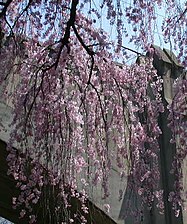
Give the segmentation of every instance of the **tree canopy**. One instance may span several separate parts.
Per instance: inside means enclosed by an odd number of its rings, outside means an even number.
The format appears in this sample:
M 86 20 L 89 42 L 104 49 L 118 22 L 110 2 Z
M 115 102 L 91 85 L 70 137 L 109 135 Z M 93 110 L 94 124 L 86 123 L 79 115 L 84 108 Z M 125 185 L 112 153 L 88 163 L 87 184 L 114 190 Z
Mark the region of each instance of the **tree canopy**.
M 30 213 L 30 223 L 35 223 L 38 214 L 33 214 L 32 206 L 40 201 L 41 189 L 45 186 L 58 186 L 54 208 L 57 223 L 70 223 L 74 221 L 67 211 L 70 205 L 69 196 L 78 198 L 82 204 L 82 209 L 85 214 L 89 211 L 86 205 L 88 184 L 101 184 L 104 198 L 109 196 L 108 180 L 114 159 L 121 172 L 121 176 L 126 175 L 132 180 L 131 186 L 142 198 L 143 205 L 152 206 L 153 199 L 157 200 L 158 209 L 163 212 L 162 190 L 159 185 L 160 174 L 158 157 L 159 151 L 159 138 L 161 131 L 158 122 L 159 113 L 163 113 L 164 109 L 162 101 L 162 78 L 157 73 L 152 64 L 154 51 L 155 26 L 158 22 L 158 16 L 157 11 L 164 8 L 165 12 L 162 23 L 162 33 L 164 41 L 169 43 L 178 54 L 178 58 L 185 68 L 187 64 L 187 33 L 186 2 L 183 6 L 174 0 L 141 0 L 137 1 L 107 0 L 98 1 L 88 0 L 81 1 L 75 0 L 5 0 L 0 2 L 0 82 L 4 88 L 3 94 L 5 98 L 11 98 L 14 109 L 11 135 L 8 146 L 9 154 L 7 160 L 9 164 L 9 172 L 18 182 L 17 186 L 21 191 L 20 196 L 13 199 L 13 206 L 21 208 L 20 216 Z M 169 125 L 173 133 L 171 141 L 177 145 L 173 172 L 177 175 L 176 189 L 169 197 L 177 216 L 179 209 L 183 204 L 182 191 L 182 165 L 187 153 L 186 141 L 187 137 L 187 106 L 186 99 L 187 83 L 185 75 L 181 75 L 175 83 L 175 94 L 172 102 L 169 106 Z M 148 52 L 147 56 L 142 56 L 143 63 L 125 64 L 130 48 L 123 44 L 130 40 L 136 46 L 141 48 L 144 52 Z M 107 21 L 115 31 L 115 40 L 111 41 L 108 30 L 98 25 L 103 21 Z M 8 92 L 5 83 L 9 79 L 10 73 L 12 77 L 11 83 L 17 83 L 14 92 Z M 77 192 L 81 175 L 85 176 L 81 180 L 81 189 Z M 49 200 L 44 200 L 46 210 L 50 204 Z M 19 154 L 12 146 L 16 143 L 19 149 Z M 84 216 L 80 216 L 81 222 L 86 223 Z M 64 213 L 63 219 L 59 214 Z

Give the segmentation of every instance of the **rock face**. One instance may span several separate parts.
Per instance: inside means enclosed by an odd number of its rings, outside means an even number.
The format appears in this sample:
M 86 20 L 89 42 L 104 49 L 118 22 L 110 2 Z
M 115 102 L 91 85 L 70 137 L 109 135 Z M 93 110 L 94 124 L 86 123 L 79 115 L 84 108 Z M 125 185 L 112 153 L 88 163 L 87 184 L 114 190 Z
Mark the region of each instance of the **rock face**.
M 0 119 L 2 119 L 2 123 L 3 127 L 1 128 L 0 128 L 1 130 L 0 135 L 0 139 L 7 142 L 9 138 L 10 130 L 10 125 L 12 121 L 12 108 L 6 104 L 4 102 L 0 101 Z

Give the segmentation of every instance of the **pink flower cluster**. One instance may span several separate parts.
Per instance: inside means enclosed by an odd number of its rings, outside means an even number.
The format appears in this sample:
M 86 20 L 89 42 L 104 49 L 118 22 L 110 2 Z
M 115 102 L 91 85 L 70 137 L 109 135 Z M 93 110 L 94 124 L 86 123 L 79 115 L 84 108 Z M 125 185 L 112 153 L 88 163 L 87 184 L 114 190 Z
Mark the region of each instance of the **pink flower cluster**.
M 160 5 L 163 1 L 155 0 L 151 2 L 147 0 L 135 1 L 123 9 L 121 1 L 103 0 L 100 6 L 101 11 L 106 10 L 107 18 L 112 25 L 116 24 L 117 42 L 113 47 L 105 30 L 94 28 L 94 24 L 98 22 L 102 15 L 96 7 L 92 7 L 92 0 L 86 0 L 80 3 L 76 0 L 48 0 L 26 1 L 13 1 L 6 9 L 5 16 L 1 18 L 0 41 L 0 83 L 4 82 L 11 71 L 20 81 L 14 91 L 10 93 L 14 111 L 8 158 L 9 172 L 18 182 L 17 186 L 21 192 L 17 198 L 13 198 L 14 207 L 21 207 L 20 217 L 24 217 L 29 212 L 30 223 L 36 223 L 33 205 L 42 200 L 46 213 L 50 207 L 58 219 L 61 213 L 66 215 L 61 221 L 67 223 L 73 223 L 78 216 L 82 223 L 86 223 L 85 215 L 90 211 L 85 202 L 88 198 L 87 189 L 89 184 L 102 186 L 104 199 L 110 195 L 109 182 L 109 176 L 115 161 L 121 173 L 128 173 L 131 189 L 141 197 L 142 205 L 147 204 L 150 209 L 155 199 L 159 208 L 163 210 L 162 193 L 159 188 L 159 146 L 158 142 L 161 131 L 158 124 L 158 115 L 163 112 L 161 93 L 162 89 L 162 81 L 153 66 L 153 59 L 149 57 L 142 57 L 142 62 L 129 65 L 122 65 L 115 62 L 116 58 L 123 60 L 123 55 L 120 51 L 123 40 L 123 34 L 128 35 L 124 29 L 127 24 L 132 25 L 133 33 L 131 40 L 137 45 L 141 44 L 142 48 L 147 49 L 153 54 L 150 44 L 154 38 L 153 24 L 156 18 L 155 7 Z M 170 113 L 169 118 L 173 136 L 172 141 L 177 142 L 177 151 L 174 168 L 179 174 L 179 179 L 182 178 L 182 163 L 186 155 L 186 94 L 187 84 L 185 79 L 176 81 L 176 95 L 169 109 Z M 185 13 L 179 21 L 166 20 L 168 27 L 164 28 L 166 38 L 170 37 L 170 30 L 174 30 L 172 36 L 178 41 L 181 54 L 185 60 L 186 46 L 186 33 L 183 29 L 186 24 Z M 71 198 L 76 198 L 81 204 L 82 213 L 77 212 L 72 218 L 70 214 Z M 177 181 L 176 186 L 177 194 L 171 194 L 171 200 L 175 203 L 174 208 L 178 210 L 178 206 L 181 202 L 179 195 L 181 189 L 181 182 Z M 168 10 L 174 5 L 174 1 L 168 1 Z M 104 204 L 104 210 L 109 213 L 109 204 Z M 15 143 L 19 146 L 18 152 L 12 147 Z M 132 213 L 141 216 L 141 209 Z M 84 15 L 89 4 L 88 18 Z M 5 97 L 10 96 L 3 87 Z M 52 194 L 52 204 L 48 200 Z M 2 28 L 7 37 L 3 37 Z M 52 191 L 57 188 L 57 192 Z

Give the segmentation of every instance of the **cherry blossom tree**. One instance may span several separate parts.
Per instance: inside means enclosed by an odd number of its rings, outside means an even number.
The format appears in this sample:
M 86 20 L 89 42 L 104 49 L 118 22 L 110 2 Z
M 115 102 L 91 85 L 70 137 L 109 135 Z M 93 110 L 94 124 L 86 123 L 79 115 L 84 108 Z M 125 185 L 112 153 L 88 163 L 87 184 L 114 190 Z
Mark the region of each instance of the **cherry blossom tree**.
M 187 40 L 186 35 L 186 4 L 182 9 L 176 0 L 157 0 L 151 1 L 143 0 L 126 3 L 119 0 L 104 0 L 97 3 L 91 0 L 80 1 L 76 0 L 5 0 L 0 2 L 0 81 L 3 86 L 11 73 L 15 78 L 12 82 L 18 83 L 11 96 L 14 109 L 14 116 L 11 135 L 8 145 L 9 155 L 7 159 L 9 166 L 9 174 L 13 176 L 21 193 L 18 198 L 13 198 L 13 206 L 20 209 L 20 218 L 29 213 L 30 223 L 36 223 L 37 215 L 33 209 L 33 205 L 38 204 L 42 195 L 45 210 L 52 206 L 56 219 L 55 223 L 71 223 L 78 216 L 82 223 L 86 223 L 85 216 L 78 213 L 71 217 L 69 210 L 71 206 L 70 197 L 76 197 L 81 203 L 83 214 L 89 213 L 86 203 L 88 198 L 87 191 L 87 184 L 102 185 L 104 199 L 110 195 L 108 180 L 114 158 L 123 175 L 129 176 L 131 186 L 142 198 L 142 206 L 146 205 L 151 208 L 153 200 L 157 199 L 159 209 L 164 212 L 163 207 L 162 190 L 159 185 L 160 174 L 158 157 L 159 151 L 159 138 L 161 131 L 158 122 L 159 113 L 163 113 L 164 109 L 162 102 L 162 78 L 157 73 L 152 63 L 154 50 L 151 46 L 154 41 L 154 27 L 157 21 L 156 8 L 165 8 L 166 12 L 162 27 L 163 34 L 165 41 L 173 44 L 175 50 L 179 52 L 179 58 L 186 67 Z M 178 146 L 173 168 L 179 176 L 179 180 L 176 184 L 176 192 L 171 192 L 169 199 L 177 212 L 182 203 L 180 193 L 184 189 L 181 182 L 182 174 L 182 165 L 187 153 L 186 141 L 187 137 L 186 102 L 187 81 L 184 75 L 175 82 L 176 94 L 169 108 L 169 125 L 173 133 L 172 143 L 176 141 Z M 122 45 L 127 38 L 136 46 L 140 46 L 145 52 L 149 52 L 149 57 L 143 57 L 143 62 L 129 65 L 116 63 L 125 61 L 128 48 Z M 112 43 L 106 30 L 99 28 L 98 23 L 104 18 L 116 29 L 116 40 Z M 53 205 L 47 199 L 51 193 L 43 195 L 43 189 L 50 187 L 56 189 L 55 198 Z M 78 181 L 82 173 L 86 174 L 86 178 L 82 179 L 82 188 L 78 190 Z M 4 86 L 4 97 L 11 97 Z M 126 30 L 129 25 L 133 28 L 131 34 Z M 18 151 L 13 148 L 16 143 L 18 147 Z M 15 81 L 19 74 L 19 82 Z

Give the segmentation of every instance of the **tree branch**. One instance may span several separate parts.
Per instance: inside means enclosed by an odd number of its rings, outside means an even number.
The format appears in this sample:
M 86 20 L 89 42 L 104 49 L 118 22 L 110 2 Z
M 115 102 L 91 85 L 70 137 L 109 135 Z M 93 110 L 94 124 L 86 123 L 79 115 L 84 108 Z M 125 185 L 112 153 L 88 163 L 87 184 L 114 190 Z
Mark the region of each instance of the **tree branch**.
M 127 47 L 121 46 L 123 49 L 130 51 L 137 54 L 138 55 L 142 55 L 142 54 L 132 49 Z
M 187 7 L 183 12 L 178 19 L 176 23 L 178 23 L 187 12 Z
M 83 40 L 79 34 L 74 24 L 73 25 L 72 27 L 77 38 L 83 47 L 90 56 L 93 56 L 94 54 L 93 50 L 92 50 L 86 45 L 85 44 Z
M 19 19 L 23 14 L 23 13 L 27 11 L 30 6 L 32 2 L 32 0 L 29 0 L 28 4 L 27 5 L 24 9 L 16 19 L 12 27 L 12 29 L 13 29 Z
M 61 45 L 58 53 L 57 58 L 54 64 L 52 65 L 56 67 L 54 68 L 57 68 L 60 58 L 61 53 L 64 46 L 66 46 L 69 52 L 69 46 L 68 46 L 70 34 L 70 30 L 73 26 L 75 22 L 76 14 L 76 8 L 79 2 L 79 0 L 72 0 L 72 3 L 70 11 L 70 17 L 67 23 L 67 25 L 64 36 L 61 40 Z
M 0 14 L 0 18 L 5 16 L 7 9 L 13 0 L 7 0 L 6 3 L 2 4 L 4 3 L 1 4 L 5 6 L 4 7 L 1 13 Z

